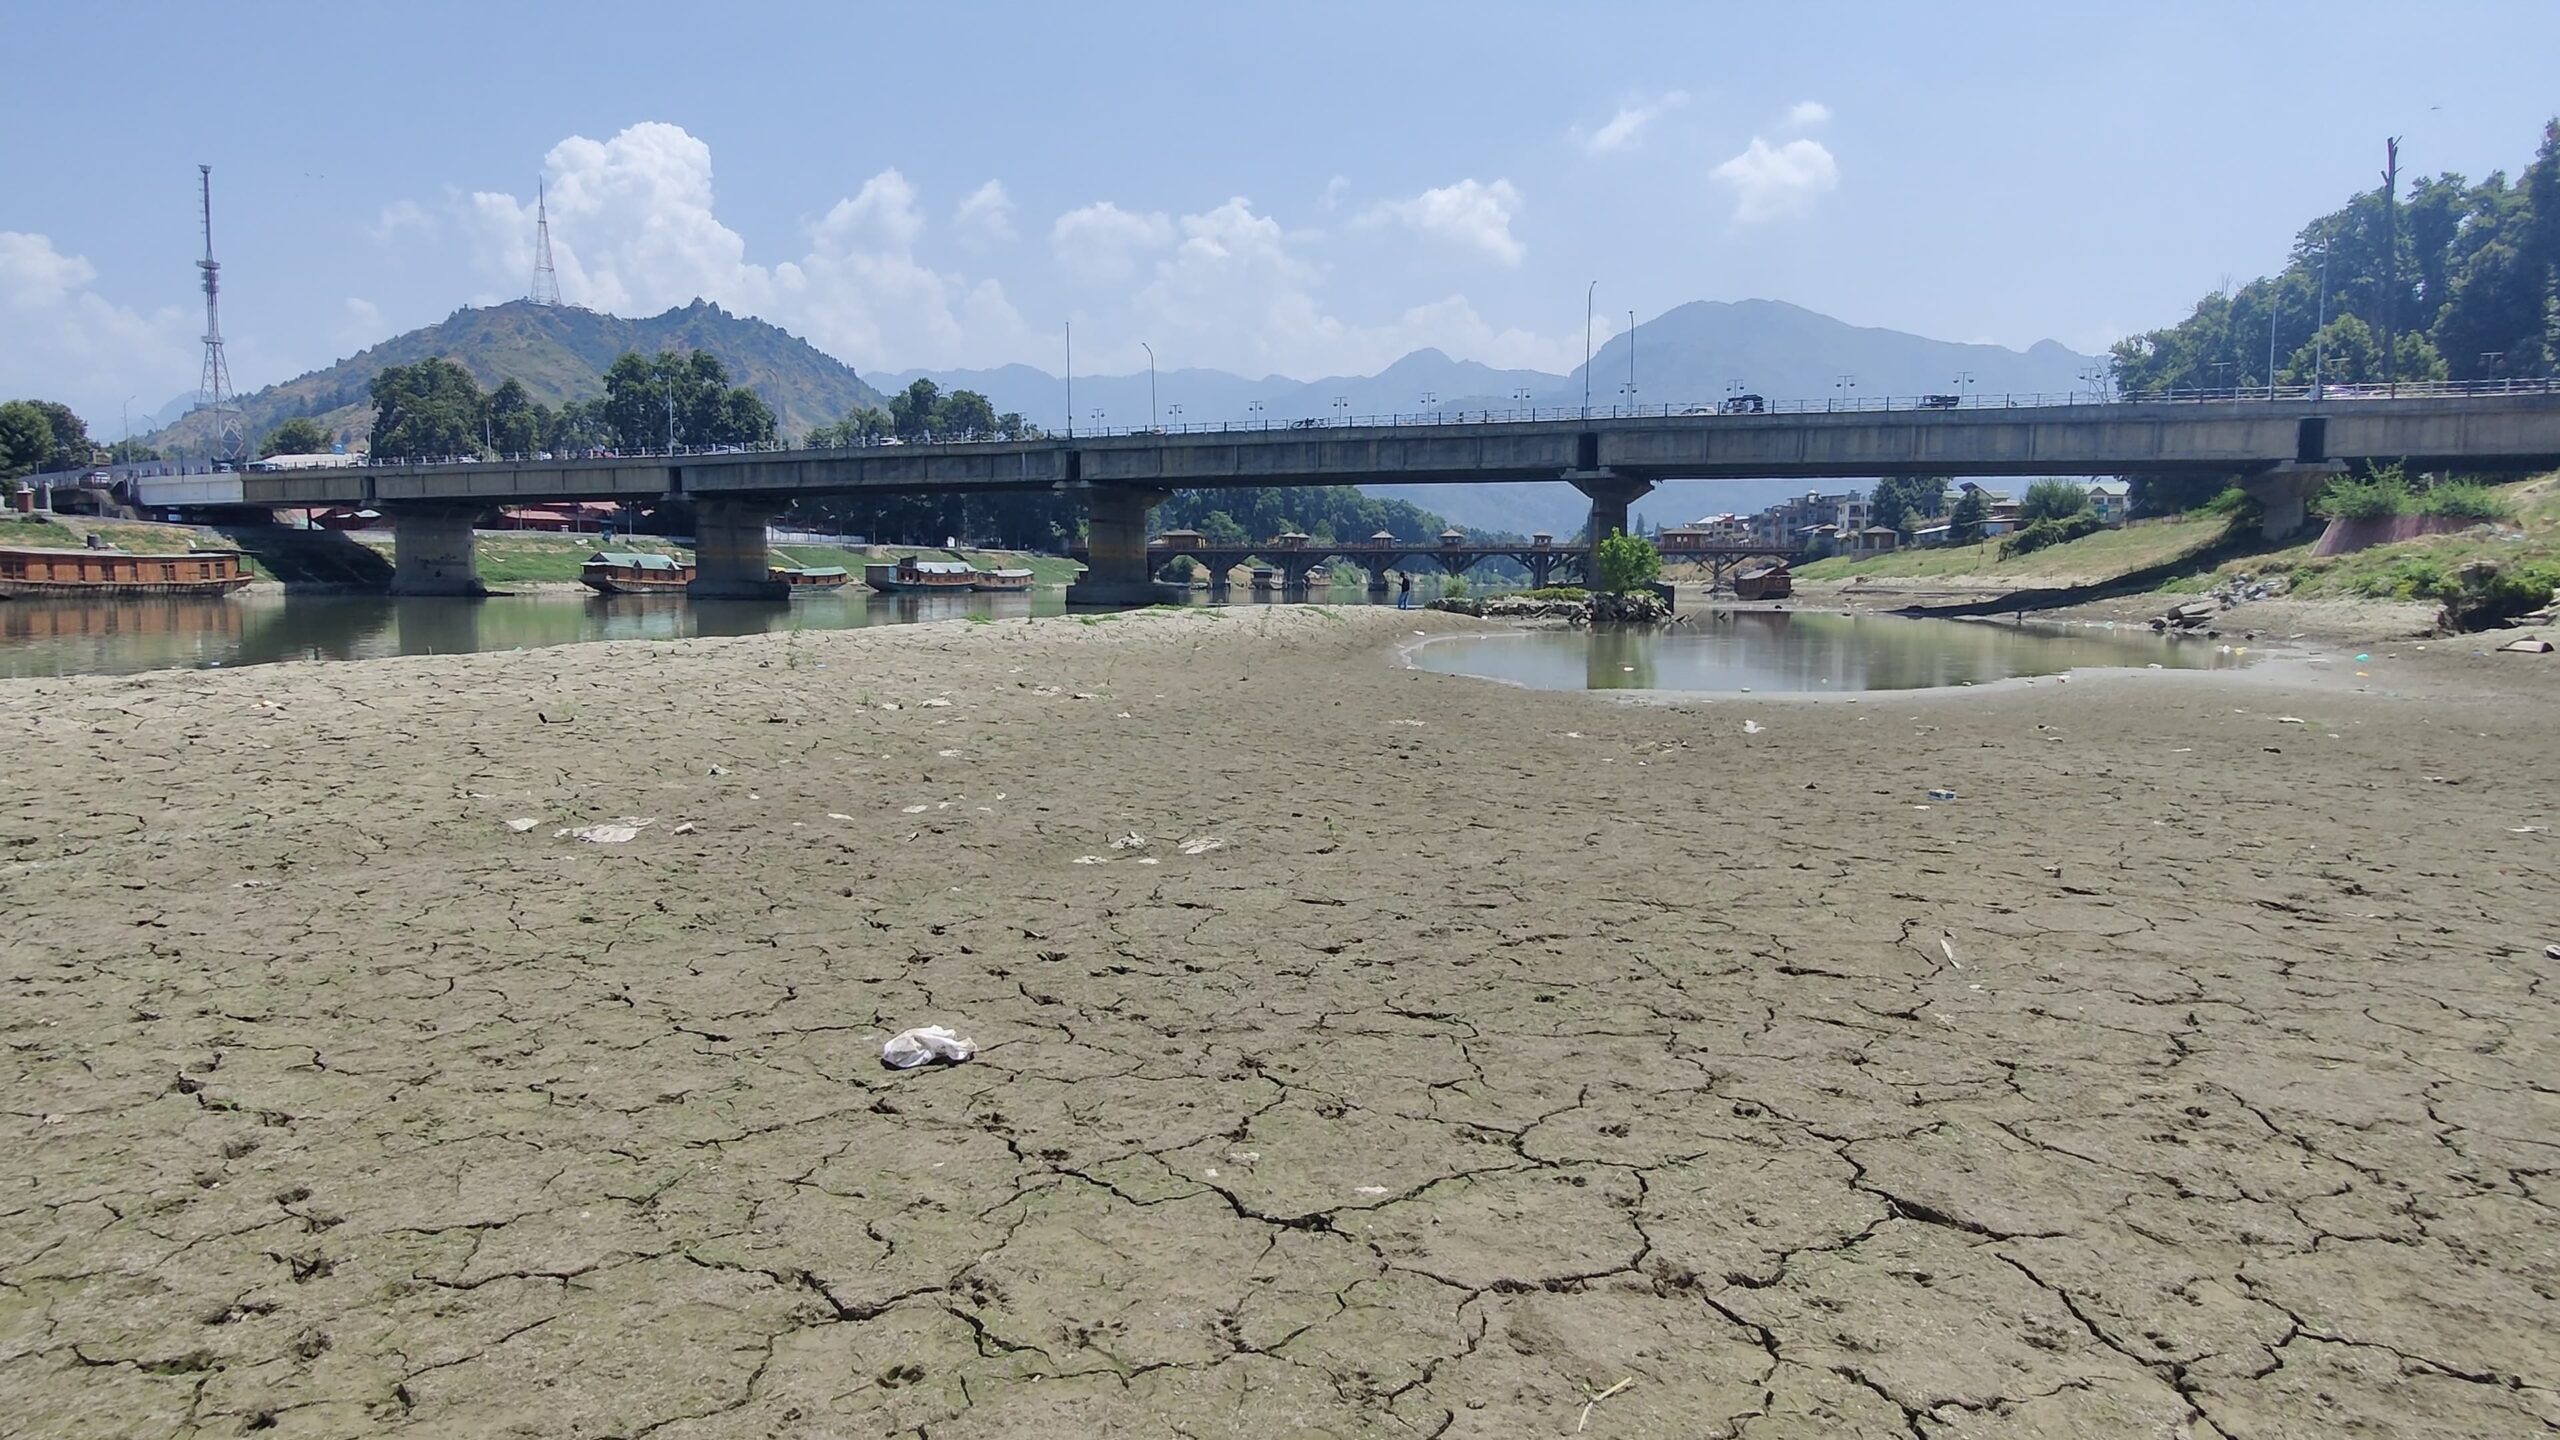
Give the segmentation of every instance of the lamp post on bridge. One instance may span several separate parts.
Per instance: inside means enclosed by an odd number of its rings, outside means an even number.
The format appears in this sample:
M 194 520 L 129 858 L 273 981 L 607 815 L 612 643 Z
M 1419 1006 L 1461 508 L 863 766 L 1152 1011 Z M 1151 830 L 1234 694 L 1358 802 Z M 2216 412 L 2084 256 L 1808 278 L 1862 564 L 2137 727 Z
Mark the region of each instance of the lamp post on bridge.
M 1261 424 L 1260 416 L 1264 409 L 1263 401 L 1255 400 L 1248 403 L 1249 425 L 1257 427 Z
M 1511 397 L 1516 407 L 1522 410 L 1529 410 L 1533 392 L 1524 387 L 1515 390 Z M 1534 410 L 1528 418 L 1535 419 Z
M 1150 430 L 1158 429 L 1156 373 L 1155 363 L 1151 346 L 1142 340 L 1141 345 L 1147 356 L 1150 391 Z
M 1847 402 L 1853 398 L 1853 393 L 1856 387 L 1856 376 L 1844 373 L 1837 377 L 1834 388 L 1840 393 L 1834 404 L 1840 408 L 1847 408 Z
M 1596 297 L 1596 278 L 1590 282 L 1586 295 L 1586 363 L 1584 369 L 1582 416 L 1587 419 L 1590 413 L 1590 397 L 1592 350 L 1593 303 Z
M 1336 415 L 1337 426 L 1348 425 L 1348 401 L 1347 396 L 1338 395 L 1333 398 L 1332 405 Z
M 1421 403 L 1425 412 L 1436 421 L 1437 417 L 1437 397 L 1435 391 L 1426 391 L 1421 398 Z
M 1628 348 L 1628 379 L 1624 387 L 1628 408 L 1632 415 L 1637 407 L 1636 365 L 1635 344 L 1636 312 L 1632 307 L 1629 311 Z
M 1952 382 L 1956 389 L 1960 401 L 1970 393 L 1978 393 L 1978 380 L 1975 372 L 1968 369 L 1959 372 L 1954 378 Z
M 1173 423 L 1173 428 L 1180 429 L 1180 418 L 1183 412 L 1183 407 L 1181 403 L 1177 402 L 1166 407 L 1167 412 Z

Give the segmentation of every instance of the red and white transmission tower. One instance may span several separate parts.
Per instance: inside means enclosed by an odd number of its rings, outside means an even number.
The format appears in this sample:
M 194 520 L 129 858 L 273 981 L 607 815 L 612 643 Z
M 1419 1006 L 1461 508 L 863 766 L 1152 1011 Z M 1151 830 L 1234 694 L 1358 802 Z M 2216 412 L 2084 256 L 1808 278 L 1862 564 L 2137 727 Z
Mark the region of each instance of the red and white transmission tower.
M 219 263 L 214 257 L 210 228 L 210 165 L 200 165 L 200 189 L 205 255 L 199 262 L 206 308 L 203 364 L 196 409 L 213 412 L 211 451 L 216 458 L 237 459 L 245 457 L 246 439 L 240 411 L 227 366 L 218 313 Z

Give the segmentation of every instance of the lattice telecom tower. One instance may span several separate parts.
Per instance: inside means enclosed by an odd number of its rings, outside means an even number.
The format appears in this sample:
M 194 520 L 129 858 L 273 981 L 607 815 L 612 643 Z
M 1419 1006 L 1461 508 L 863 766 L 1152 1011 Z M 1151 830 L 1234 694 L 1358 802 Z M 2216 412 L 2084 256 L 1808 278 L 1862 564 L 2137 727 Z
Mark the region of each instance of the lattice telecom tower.
M 557 306 L 563 303 L 553 259 L 547 219 L 547 187 L 538 179 L 537 226 L 537 248 L 534 275 L 529 300 L 536 305 Z
M 203 338 L 204 356 L 196 409 L 214 411 L 212 453 L 218 458 L 238 459 L 245 453 L 246 438 L 228 370 L 218 313 L 219 262 L 215 259 L 210 231 L 210 165 L 200 165 L 200 189 L 205 255 L 198 263 L 201 272 L 207 319 Z

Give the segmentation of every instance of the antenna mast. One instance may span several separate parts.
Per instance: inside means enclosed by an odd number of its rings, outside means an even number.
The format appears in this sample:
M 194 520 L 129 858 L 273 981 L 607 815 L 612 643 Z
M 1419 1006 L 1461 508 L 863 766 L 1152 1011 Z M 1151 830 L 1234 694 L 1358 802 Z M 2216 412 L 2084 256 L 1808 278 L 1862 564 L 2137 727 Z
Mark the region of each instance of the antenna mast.
M 547 188 L 542 180 L 538 180 L 537 225 L 537 249 L 534 276 L 529 298 L 535 305 L 554 306 L 562 305 L 562 297 L 553 261 L 547 218 Z
M 212 452 L 216 458 L 237 459 L 245 455 L 246 439 L 227 364 L 218 313 L 219 263 L 214 257 L 210 228 L 210 166 L 200 164 L 200 195 L 205 254 L 199 262 L 206 309 L 203 364 L 196 410 L 214 412 Z

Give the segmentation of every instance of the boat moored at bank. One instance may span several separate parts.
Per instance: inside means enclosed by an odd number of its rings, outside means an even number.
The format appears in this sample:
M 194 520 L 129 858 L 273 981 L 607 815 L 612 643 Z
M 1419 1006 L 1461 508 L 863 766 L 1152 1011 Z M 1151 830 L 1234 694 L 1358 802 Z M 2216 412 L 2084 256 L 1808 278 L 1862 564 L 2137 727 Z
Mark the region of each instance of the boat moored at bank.
M 82 550 L 0 546 L 0 598 L 183 596 L 229 594 L 247 586 L 253 577 L 245 571 L 240 553 L 228 550 L 195 550 L 174 554 L 137 554 L 98 548 Z
M 878 563 L 865 566 L 865 582 L 873 589 L 882 593 L 968 593 L 977 588 L 975 568 L 963 561 L 931 561 L 908 555 L 892 563 Z
M 694 564 L 673 556 L 655 553 L 599 551 L 590 556 L 581 569 L 580 582 L 601 594 L 613 595 L 680 592 L 696 577 Z
M 769 568 L 769 578 L 787 585 L 791 595 L 832 592 L 845 586 L 851 580 L 848 571 L 841 567 L 803 567 L 777 564 Z

